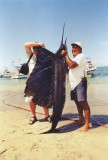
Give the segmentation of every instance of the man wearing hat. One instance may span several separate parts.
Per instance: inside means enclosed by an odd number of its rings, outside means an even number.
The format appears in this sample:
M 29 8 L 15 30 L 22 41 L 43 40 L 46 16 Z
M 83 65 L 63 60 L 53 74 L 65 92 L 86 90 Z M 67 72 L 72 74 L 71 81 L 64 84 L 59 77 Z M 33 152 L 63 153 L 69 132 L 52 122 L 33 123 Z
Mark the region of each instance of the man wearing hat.
M 69 58 L 67 50 L 63 50 L 62 53 L 63 56 L 65 56 L 66 61 L 69 67 L 69 78 L 71 89 L 71 100 L 74 100 L 77 106 L 78 111 L 79 115 L 79 119 L 76 123 L 84 125 L 80 130 L 81 131 L 85 132 L 89 130 L 90 128 L 89 121 L 90 123 L 90 109 L 87 100 L 87 80 L 85 76 L 86 62 L 87 64 L 85 56 L 82 53 L 82 44 L 80 42 L 76 42 L 71 44 L 72 46 L 72 48 L 73 60 L 72 60 Z M 84 123 L 83 112 L 84 110 L 85 118 L 85 125 Z

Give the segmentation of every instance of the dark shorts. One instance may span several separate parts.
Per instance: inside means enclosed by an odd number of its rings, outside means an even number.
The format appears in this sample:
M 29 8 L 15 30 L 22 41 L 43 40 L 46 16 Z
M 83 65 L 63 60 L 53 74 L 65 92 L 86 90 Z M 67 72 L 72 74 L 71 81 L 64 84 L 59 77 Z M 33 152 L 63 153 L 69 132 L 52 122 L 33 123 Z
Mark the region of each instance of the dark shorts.
M 83 78 L 79 84 L 75 87 L 75 89 L 71 91 L 70 96 L 71 94 L 71 100 L 73 100 L 76 101 L 74 100 L 81 101 L 87 100 L 87 79 L 85 78 Z

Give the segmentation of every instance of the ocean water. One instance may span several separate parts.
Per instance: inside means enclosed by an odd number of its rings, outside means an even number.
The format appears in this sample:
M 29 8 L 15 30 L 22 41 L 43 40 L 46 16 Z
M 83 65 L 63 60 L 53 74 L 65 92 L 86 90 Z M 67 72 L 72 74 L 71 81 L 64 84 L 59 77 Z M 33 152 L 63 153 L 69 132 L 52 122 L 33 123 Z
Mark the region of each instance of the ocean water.
M 92 115 L 91 119 L 92 121 L 100 124 L 100 123 L 108 126 L 108 66 L 106 67 L 98 67 L 91 78 L 88 78 L 88 100 L 91 110 L 91 115 Z M 9 109 L 7 108 L 6 107 L 6 104 L 4 108 L 2 107 L 2 102 L 5 98 L 5 102 L 10 104 L 13 105 L 19 106 L 23 108 L 25 108 L 24 107 L 29 109 L 29 108 L 28 104 L 24 102 L 24 89 L 26 84 L 26 80 L 28 79 L 18 79 L 4 78 L 0 78 L 0 99 L 1 101 L 0 110 L 4 110 L 5 109 L 3 108 Z M 72 113 L 71 116 L 73 116 L 74 112 L 76 115 L 77 111 L 75 104 L 70 99 L 70 91 L 69 87 L 67 87 L 66 94 L 66 102 L 65 107 L 63 111 L 64 114 Z M 69 84 L 69 82 L 67 86 L 71 86 Z M 75 118 L 77 117 L 72 117 Z M 41 108 L 40 106 L 39 108 Z M 78 118 L 78 115 L 77 116 Z
M 94 72 L 92 77 L 90 78 L 88 78 L 89 83 L 93 83 L 96 84 L 94 83 L 101 84 L 107 84 L 108 82 L 108 66 L 104 67 L 97 67 L 97 68 Z
M 108 92 L 107 94 L 108 90 L 108 66 L 106 67 L 98 67 L 94 72 L 93 76 L 90 78 L 88 78 L 88 98 L 89 102 L 93 105 L 100 103 L 103 104 L 101 103 L 106 103 L 107 106 L 108 102 Z M 8 94 L 8 92 L 11 92 L 12 95 L 12 92 L 16 92 L 18 91 L 23 94 L 27 79 L 18 79 L 4 78 L 0 78 L 0 94 L 4 93 L 3 92 Z M 69 102 L 70 98 L 70 88 L 69 79 L 66 84 L 66 98 Z M 94 102 L 95 104 L 92 103 Z
M 90 83 L 93 84 L 107 84 L 108 82 L 108 66 L 104 67 L 97 67 L 97 68 L 94 72 L 92 77 L 90 78 L 88 78 L 89 85 Z M 23 88 L 25 87 L 26 79 L 18 79 L 4 78 L 0 78 L 0 86 L 1 90 L 3 87 L 3 89 L 5 88 L 9 88 L 13 87 L 14 89 L 16 88 L 20 88 L 18 89 Z
M 8 89 L 7 90 L 9 89 L 16 90 L 20 89 L 19 90 L 24 88 L 26 83 L 26 80 L 28 79 L 18 79 L 4 78 L 0 78 L 0 85 L 1 91 L 4 90 Z

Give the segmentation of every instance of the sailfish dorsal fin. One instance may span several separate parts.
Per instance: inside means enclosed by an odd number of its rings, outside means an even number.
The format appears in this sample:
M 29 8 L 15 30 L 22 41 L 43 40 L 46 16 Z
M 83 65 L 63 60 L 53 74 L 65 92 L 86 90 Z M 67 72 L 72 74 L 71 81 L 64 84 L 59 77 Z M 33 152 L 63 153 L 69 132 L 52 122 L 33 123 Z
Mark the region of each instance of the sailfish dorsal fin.
M 65 23 L 64 23 L 62 35 L 61 46 L 63 45 L 63 39 L 64 33 Z

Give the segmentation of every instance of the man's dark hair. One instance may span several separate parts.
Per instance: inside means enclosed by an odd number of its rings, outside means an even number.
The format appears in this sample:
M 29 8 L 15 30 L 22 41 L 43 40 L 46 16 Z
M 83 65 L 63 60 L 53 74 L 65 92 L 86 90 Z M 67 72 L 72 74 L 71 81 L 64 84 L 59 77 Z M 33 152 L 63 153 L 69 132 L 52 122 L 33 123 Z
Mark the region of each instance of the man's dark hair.
M 41 46 L 34 46 L 33 49 L 37 49 L 42 48 Z

